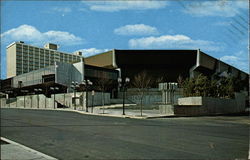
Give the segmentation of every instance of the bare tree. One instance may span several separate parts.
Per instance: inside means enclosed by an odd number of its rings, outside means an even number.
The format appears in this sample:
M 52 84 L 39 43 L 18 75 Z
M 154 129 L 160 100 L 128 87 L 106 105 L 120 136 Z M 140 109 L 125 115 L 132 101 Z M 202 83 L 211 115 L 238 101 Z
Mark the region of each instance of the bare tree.
M 182 76 L 180 74 L 177 79 L 178 85 L 180 87 L 182 87 L 184 82 L 184 80 Z
M 143 71 L 141 72 L 134 77 L 134 79 L 132 83 L 135 88 L 136 88 L 138 93 L 139 93 L 140 105 L 141 117 L 142 115 L 142 111 L 143 99 L 147 90 L 149 89 L 151 82 L 152 84 L 152 79 L 148 74 L 146 71 Z
M 162 77 L 158 77 L 155 81 L 154 83 L 158 86 L 158 84 L 163 82 L 164 80 L 164 78 Z
M 104 114 L 104 105 L 105 103 L 104 92 L 109 90 L 113 82 L 113 80 L 105 78 L 103 78 L 99 79 L 96 83 L 97 89 L 101 91 L 102 95 L 102 100 L 103 112 Z

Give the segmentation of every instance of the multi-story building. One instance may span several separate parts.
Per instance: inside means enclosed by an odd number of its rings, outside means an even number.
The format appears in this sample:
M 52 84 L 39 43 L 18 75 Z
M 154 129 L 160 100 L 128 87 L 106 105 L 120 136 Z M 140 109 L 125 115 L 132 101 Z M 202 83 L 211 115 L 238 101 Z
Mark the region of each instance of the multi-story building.
M 73 54 L 69 53 L 62 52 L 57 50 L 58 46 L 55 44 L 49 43 L 44 46 L 44 48 L 40 48 L 35 46 L 29 45 L 21 41 L 17 42 L 15 42 L 7 46 L 7 78 L 13 77 L 19 75 L 35 70 L 46 67 L 52 65 L 56 62 L 63 62 L 70 63 L 79 62 L 83 59 L 81 52 L 77 52 Z

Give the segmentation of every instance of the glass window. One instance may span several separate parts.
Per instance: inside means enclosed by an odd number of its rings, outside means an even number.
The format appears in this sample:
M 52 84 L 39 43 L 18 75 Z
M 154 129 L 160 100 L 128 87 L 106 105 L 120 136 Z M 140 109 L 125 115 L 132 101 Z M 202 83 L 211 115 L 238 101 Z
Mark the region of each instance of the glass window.
M 17 48 L 17 52 L 22 52 L 22 48 Z
M 22 45 L 18 44 L 16 44 L 17 49 L 18 48 L 22 48 Z

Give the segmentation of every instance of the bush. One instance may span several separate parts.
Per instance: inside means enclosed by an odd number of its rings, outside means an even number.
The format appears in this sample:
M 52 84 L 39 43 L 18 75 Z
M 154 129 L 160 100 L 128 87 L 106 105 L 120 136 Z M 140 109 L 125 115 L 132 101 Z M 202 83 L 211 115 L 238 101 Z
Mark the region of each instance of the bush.
M 235 97 L 234 96 L 234 92 L 236 87 L 236 83 L 234 83 L 234 78 L 222 78 L 219 83 L 218 90 L 218 97 L 231 98 Z
M 211 80 L 209 79 L 205 76 L 201 74 L 194 78 L 192 78 L 186 79 L 183 84 L 183 90 L 184 96 L 188 97 L 189 96 L 195 96 L 212 97 L 216 97 L 233 98 L 234 96 L 234 91 L 236 91 L 237 86 L 238 82 L 235 78 L 231 77 L 232 78 L 224 78 L 217 80 Z

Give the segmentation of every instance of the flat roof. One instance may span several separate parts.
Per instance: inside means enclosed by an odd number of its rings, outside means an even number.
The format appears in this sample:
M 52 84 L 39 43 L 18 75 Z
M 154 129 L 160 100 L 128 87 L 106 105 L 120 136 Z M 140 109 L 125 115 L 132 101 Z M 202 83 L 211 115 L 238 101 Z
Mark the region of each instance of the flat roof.
M 112 49 L 112 50 L 91 56 L 85 58 L 88 59 L 90 59 L 95 56 L 104 54 L 109 52 L 114 51 L 115 55 L 116 55 L 120 55 L 117 57 L 118 56 L 114 57 L 116 58 L 116 63 L 118 66 L 120 61 L 120 64 L 123 60 L 123 62 L 128 61 L 126 62 L 130 64 L 135 63 L 143 63 L 141 62 L 147 59 L 145 58 L 141 59 L 141 61 L 137 59 L 138 60 L 131 58 L 127 58 L 134 54 L 134 56 L 141 55 L 151 55 L 151 57 L 151 58 L 149 58 L 151 61 L 151 63 L 154 58 L 153 57 L 154 56 L 157 56 L 157 54 L 163 55 L 165 54 L 169 56 L 173 53 L 176 54 L 175 56 L 179 54 L 183 54 L 188 53 L 188 52 L 192 54 L 191 52 L 196 53 L 200 50 L 198 49 Z M 216 60 L 241 72 L 248 75 L 250 74 L 237 68 L 223 61 L 208 54 L 201 51 L 200 52 Z M 188 59 L 185 59 L 184 57 L 182 58 L 184 63 L 188 63 Z M 157 64 L 162 61 L 165 61 L 162 59 L 158 59 Z M 119 56 L 125 56 L 126 53 L 126 57 L 120 58 L 119 57 Z M 170 62 L 174 60 L 169 61 Z M 153 56 L 152 55 L 150 54 L 153 54 Z M 169 53 L 166 53 L 167 52 Z
M 18 44 L 20 44 L 30 46 L 36 48 L 47 50 L 61 53 L 65 54 L 72 55 L 84 58 L 82 55 L 78 55 L 73 53 L 75 52 L 71 53 L 62 51 L 56 50 L 45 48 L 40 47 L 38 46 L 34 46 L 29 44 L 17 42 L 13 42 L 7 46 L 6 49 L 7 49 L 13 45 Z M 53 44 L 51 43 L 45 43 L 48 44 Z M 58 44 L 54 44 L 52 45 L 56 45 Z

